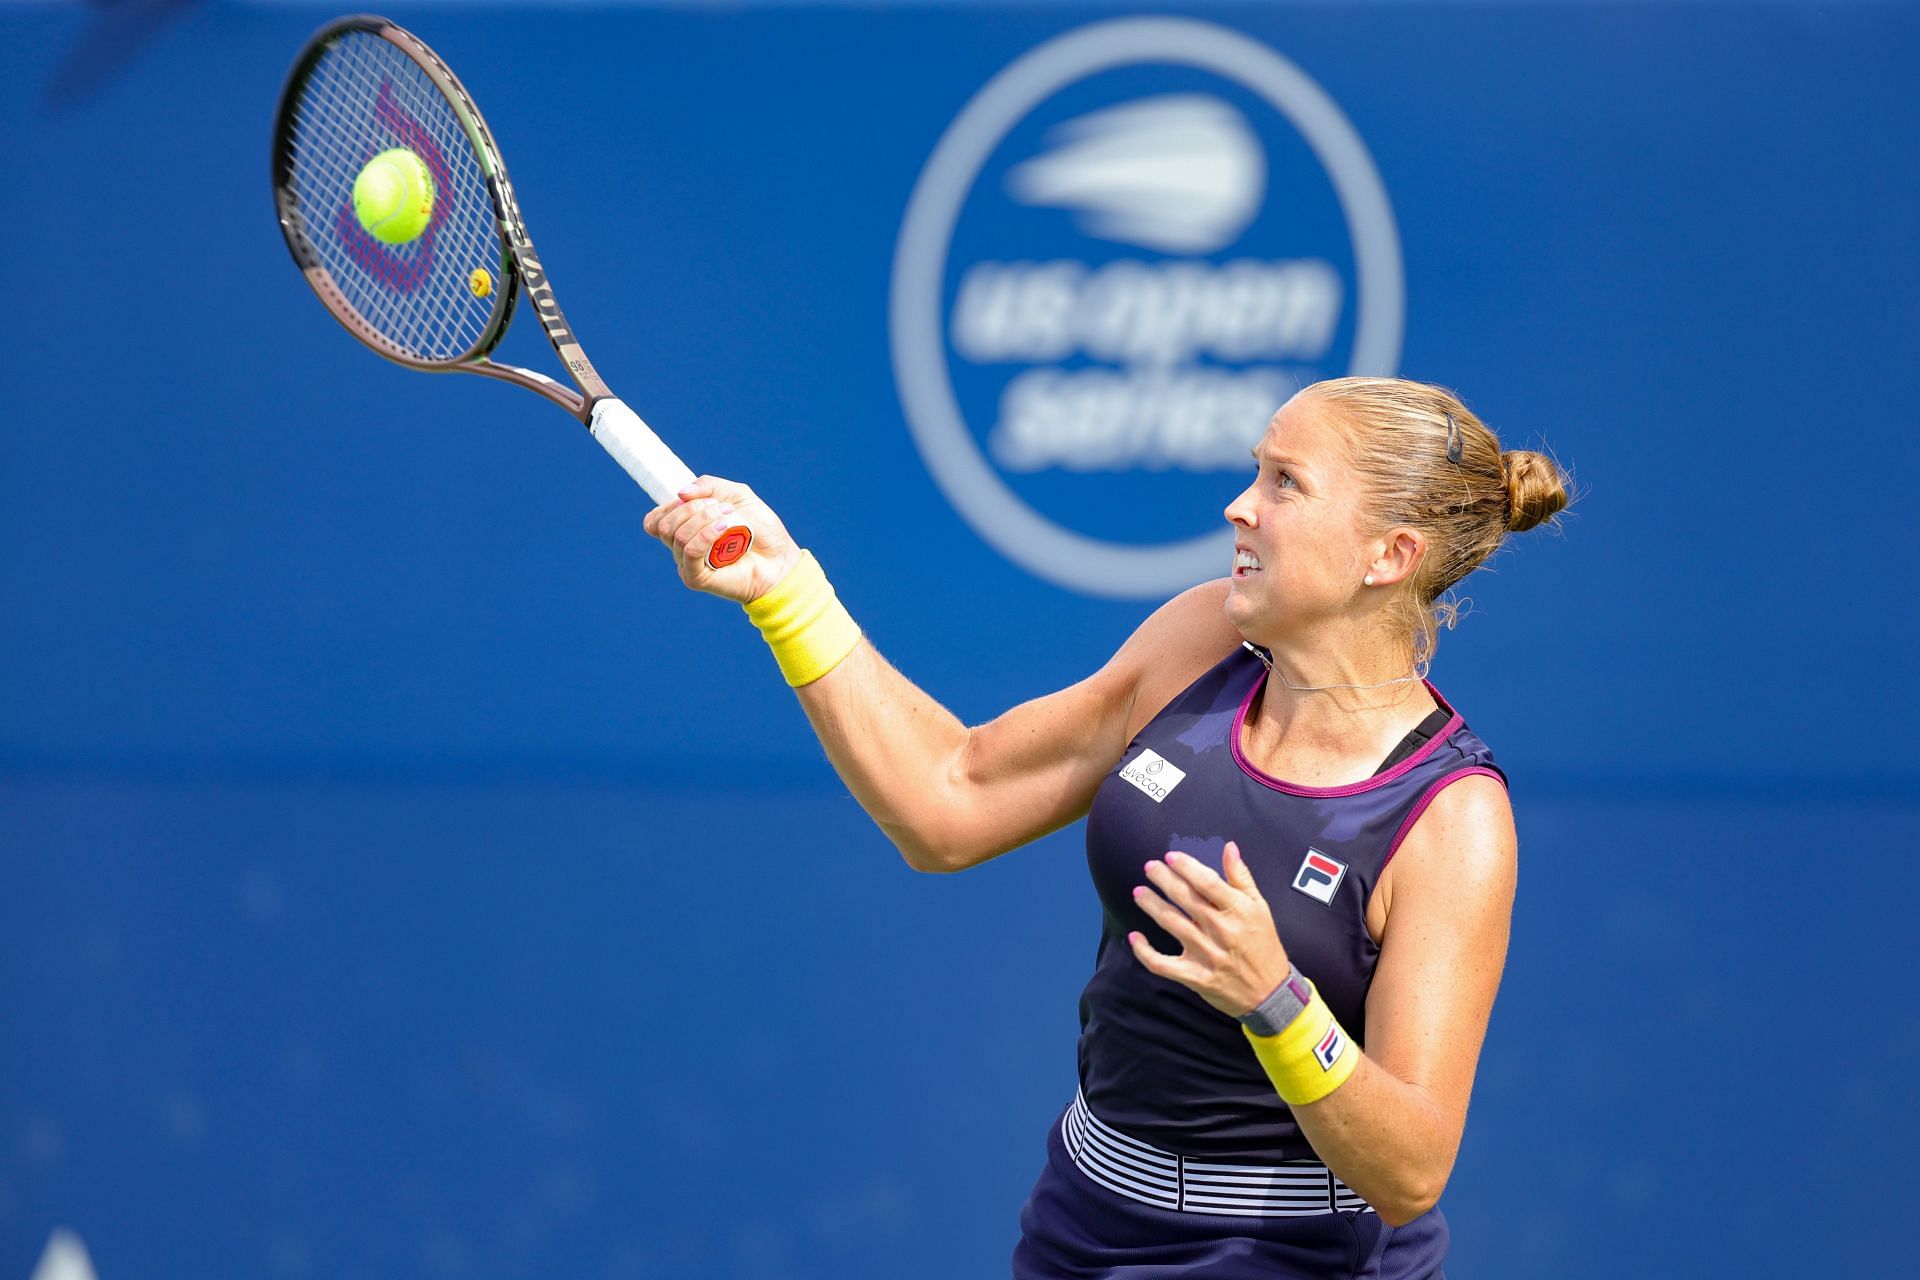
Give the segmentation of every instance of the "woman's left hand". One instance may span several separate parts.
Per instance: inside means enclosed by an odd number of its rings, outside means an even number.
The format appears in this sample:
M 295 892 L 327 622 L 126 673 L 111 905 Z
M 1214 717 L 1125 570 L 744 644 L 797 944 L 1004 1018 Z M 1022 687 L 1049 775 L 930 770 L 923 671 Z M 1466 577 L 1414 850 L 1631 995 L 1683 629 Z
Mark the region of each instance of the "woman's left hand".
M 1268 906 L 1234 842 L 1229 841 L 1223 852 L 1225 878 L 1189 855 L 1175 851 L 1145 865 L 1151 886 L 1136 887 L 1133 896 L 1142 910 L 1184 946 L 1181 955 L 1169 956 L 1157 951 L 1142 932 L 1127 934 L 1136 958 L 1150 971 L 1189 987 L 1220 1011 L 1237 1018 L 1257 1007 L 1285 979 L 1291 967 Z

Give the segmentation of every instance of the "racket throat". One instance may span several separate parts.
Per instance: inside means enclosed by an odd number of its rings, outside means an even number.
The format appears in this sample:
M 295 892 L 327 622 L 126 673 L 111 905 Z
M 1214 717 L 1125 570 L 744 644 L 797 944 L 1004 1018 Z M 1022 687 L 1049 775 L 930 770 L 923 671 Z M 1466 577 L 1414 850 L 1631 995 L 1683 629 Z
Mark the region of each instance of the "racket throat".
M 606 399 L 613 399 L 613 393 L 588 360 L 579 344 L 571 341 L 563 342 L 556 340 L 554 346 L 561 360 L 584 394 L 585 407 L 590 410 L 595 402 Z

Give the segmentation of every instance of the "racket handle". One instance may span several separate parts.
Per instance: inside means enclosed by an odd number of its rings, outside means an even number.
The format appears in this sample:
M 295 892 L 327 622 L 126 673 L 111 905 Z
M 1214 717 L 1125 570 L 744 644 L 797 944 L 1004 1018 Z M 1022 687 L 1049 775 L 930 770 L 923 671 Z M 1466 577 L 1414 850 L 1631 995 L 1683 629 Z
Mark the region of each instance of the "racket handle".
M 674 501 L 680 490 L 695 479 L 694 474 L 642 419 L 617 398 L 607 397 L 593 402 L 590 413 L 589 431 L 658 506 Z M 746 524 L 730 526 L 716 539 L 706 558 L 710 568 L 721 569 L 741 558 L 751 546 L 754 534 Z

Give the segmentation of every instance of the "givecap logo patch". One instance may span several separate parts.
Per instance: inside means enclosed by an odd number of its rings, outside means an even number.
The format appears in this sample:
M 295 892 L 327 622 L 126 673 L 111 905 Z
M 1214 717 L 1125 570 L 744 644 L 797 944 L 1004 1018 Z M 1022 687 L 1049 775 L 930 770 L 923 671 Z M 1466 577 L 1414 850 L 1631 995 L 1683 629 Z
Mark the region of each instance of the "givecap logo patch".
M 1169 763 L 1152 750 L 1143 748 L 1139 755 L 1119 772 L 1120 777 L 1159 803 L 1186 777 L 1185 772 Z

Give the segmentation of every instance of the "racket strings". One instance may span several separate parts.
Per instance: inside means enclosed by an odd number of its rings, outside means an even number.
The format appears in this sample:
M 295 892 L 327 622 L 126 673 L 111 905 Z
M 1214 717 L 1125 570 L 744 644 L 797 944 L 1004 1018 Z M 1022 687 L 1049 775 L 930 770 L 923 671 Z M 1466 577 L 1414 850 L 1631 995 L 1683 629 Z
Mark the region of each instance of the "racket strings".
M 453 108 L 421 67 L 390 42 L 373 33 L 354 31 L 339 37 L 312 67 L 293 108 L 290 138 L 291 184 L 310 243 L 349 304 L 390 343 L 412 358 L 449 362 L 471 351 L 487 334 L 497 300 L 501 259 L 497 227 L 481 161 Z M 378 153 L 401 146 L 420 156 L 435 180 L 435 201 L 429 226 L 411 242 L 388 246 L 360 226 L 352 208 L 352 186 L 362 167 Z M 489 288 L 476 291 L 471 283 L 475 270 L 487 271 Z

